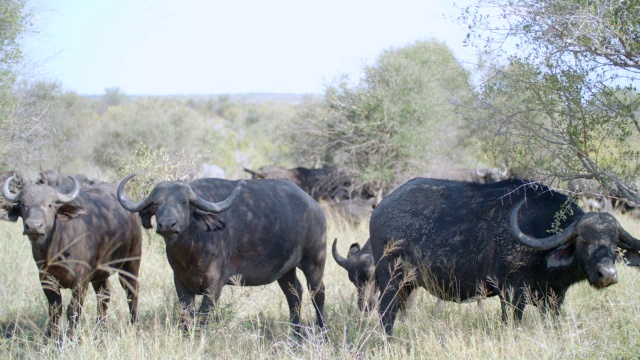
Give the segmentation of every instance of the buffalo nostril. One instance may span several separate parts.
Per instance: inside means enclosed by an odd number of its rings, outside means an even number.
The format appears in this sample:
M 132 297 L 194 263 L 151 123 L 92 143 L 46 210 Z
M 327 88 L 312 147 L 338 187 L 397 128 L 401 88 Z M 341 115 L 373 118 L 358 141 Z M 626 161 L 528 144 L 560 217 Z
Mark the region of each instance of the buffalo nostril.
M 162 233 L 165 232 L 177 232 L 177 229 L 178 225 L 177 220 L 159 220 L 157 223 L 157 231 Z
M 41 222 L 28 222 L 24 224 L 26 229 L 37 229 L 41 227 L 42 227 L 43 223 Z
M 600 280 L 606 280 L 610 283 L 614 283 L 618 281 L 618 277 L 617 270 L 613 267 L 600 267 L 597 272 L 598 278 Z

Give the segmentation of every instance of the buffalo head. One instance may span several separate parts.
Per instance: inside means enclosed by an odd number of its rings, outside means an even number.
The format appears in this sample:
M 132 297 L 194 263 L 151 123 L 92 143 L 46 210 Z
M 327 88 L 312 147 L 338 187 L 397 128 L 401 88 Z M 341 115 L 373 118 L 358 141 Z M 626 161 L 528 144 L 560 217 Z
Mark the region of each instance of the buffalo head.
M 74 185 L 72 191 L 67 194 L 61 193 L 51 186 L 38 184 L 34 185 L 28 185 L 17 194 L 11 193 L 10 184 L 14 177 L 14 175 L 5 181 L 3 187 L 3 196 L 11 203 L 15 204 L 8 213 L 8 220 L 16 222 L 18 217 L 22 217 L 24 226 L 24 234 L 27 235 L 32 242 L 38 242 L 47 237 L 50 233 L 56 221 L 66 221 L 78 216 L 86 213 L 83 209 L 71 203 L 80 193 L 81 186 L 77 179 L 70 177 Z
M 502 180 L 506 179 L 508 176 L 508 169 L 506 165 L 502 164 L 502 170 L 495 168 L 480 168 L 478 164 L 476 167 L 476 176 L 475 181 L 482 183 L 493 183 Z
M 337 243 L 337 239 L 335 239 L 332 247 L 332 253 L 335 260 L 341 267 L 347 270 L 349 279 L 356 287 L 358 296 L 357 300 L 359 309 L 367 311 L 374 309 L 377 302 L 377 291 L 375 281 L 375 267 L 369 239 L 361 250 L 359 244 L 355 243 L 351 245 L 346 258 L 342 257 L 338 252 L 336 247 Z
M 201 226 L 205 226 L 209 229 L 214 229 L 224 227 L 213 214 L 221 212 L 229 208 L 237 197 L 241 189 L 247 183 L 241 180 L 234 191 L 226 200 L 216 203 L 210 202 L 202 198 L 195 193 L 189 184 L 179 181 L 162 181 L 155 186 L 147 198 L 138 203 L 132 202 L 124 193 L 124 184 L 136 174 L 132 174 L 123 179 L 119 185 L 117 191 L 118 200 L 125 209 L 131 212 L 139 212 L 141 217 L 143 226 L 148 229 L 152 227 L 151 222 L 151 216 L 156 215 L 156 232 L 168 240 L 175 240 L 183 232 L 188 229 L 193 219 L 202 220 L 196 222 Z
M 596 288 L 603 288 L 618 282 L 618 276 L 615 264 L 617 247 L 636 249 L 640 249 L 640 242 L 624 230 L 613 216 L 607 213 L 598 213 L 592 212 L 584 214 L 559 233 L 545 238 L 533 238 L 523 233 L 520 229 L 518 223 L 518 212 L 525 200 L 522 200 L 512 211 L 510 219 L 511 231 L 519 241 L 528 246 L 542 250 L 554 249 L 547 257 L 547 267 L 551 269 L 559 269 L 577 265 L 586 273 L 589 283 Z

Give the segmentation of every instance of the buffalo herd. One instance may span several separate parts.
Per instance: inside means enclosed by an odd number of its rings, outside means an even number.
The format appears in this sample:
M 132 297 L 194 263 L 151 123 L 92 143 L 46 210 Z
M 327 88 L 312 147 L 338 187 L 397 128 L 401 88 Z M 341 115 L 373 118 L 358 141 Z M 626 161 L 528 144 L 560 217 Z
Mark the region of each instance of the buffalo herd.
M 132 324 L 137 319 L 138 275 L 141 257 L 142 228 L 153 228 L 164 240 L 181 311 L 179 320 L 184 331 L 194 325 L 203 326 L 213 311 L 225 285 L 254 286 L 278 282 L 289 306 L 289 319 L 296 337 L 302 336 L 300 314 L 303 289 L 295 271 L 302 270 L 312 299 L 318 327 L 324 329 L 325 288 L 323 279 L 327 249 L 327 219 L 319 201 L 361 201 L 371 207 L 362 216 L 369 219 L 369 238 L 362 247 L 355 242 L 344 257 L 338 253 L 336 238 L 331 249 L 334 260 L 347 271 L 349 279 L 356 286 L 357 304 L 362 311 L 378 310 L 383 330 L 391 336 L 396 316 L 419 286 L 443 301 L 473 301 L 495 296 L 500 299 L 503 321 L 507 321 L 511 308 L 515 323 L 520 321 L 527 303 L 557 316 L 569 286 L 583 280 L 599 290 L 619 282 L 616 263 L 621 250 L 628 265 L 640 266 L 640 241 L 625 231 L 611 214 L 604 212 L 584 212 L 571 198 L 539 183 L 507 176 L 507 167 L 444 174 L 440 179 L 415 177 L 375 204 L 373 192 L 362 186 L 356 191 L 350 179 L 328 169 L 264 167 L 255 171 L 246 169 L 253 179 L 231 180 L 209 177 L 189 181 L 163 181 L 156 184 L 145 199 L 136 203 L 127 196 L 126 185 L 135 174 L 123 178 L 118 185 L 94 182 L 84 177 L 44 173 L 31 185 L 18 175 L 4 175 L 0 206 L 5 220 L 14 221 L 22 217 L 23 233 L 29 239 L 50 313 L 46 336 L 61 336 L 62 288 L 72 289 L 72 299 L 66 311 L 71 333 L 79 319 L 89 282 L 96 293 L 98 322 L 105 319 L 110 293 L 107 278 L 116 271 L 125 290 Z M 196 311 L 195 295 L 202 295 L 202 303 Z

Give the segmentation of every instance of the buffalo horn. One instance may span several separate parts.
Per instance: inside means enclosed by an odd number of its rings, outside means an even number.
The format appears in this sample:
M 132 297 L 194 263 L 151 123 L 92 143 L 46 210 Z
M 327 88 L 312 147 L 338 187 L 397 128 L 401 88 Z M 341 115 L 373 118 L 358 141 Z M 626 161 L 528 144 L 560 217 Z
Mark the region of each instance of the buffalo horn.
M 500 178 L 502 179 L 506 178 L 508 171 L 508 169 L 506 165 L 505 164 L 501 164 L 504 170 L 500 172 Z
M 81 189 L 81 185 L 79 181 L 74 177 L 69 175 L 69 179 L 70 177 L 74 183 L 74 188 L 71 193 L 65 194 L 58 192 L 57 193 L 58 200 L 63 203 L 68 203 L 74 200 L 79 194 Z
M 257 177 L 257 173 L 256 172 L 245 167 L 244 168 L 243 167 L 244 171 L 255 177 L 256 175 Z
M 481 177 L 485 177 L 487 175 L 487 171 L 486 169 L 480 170 L 479 165 L 477 165 L 476 168 L 476 172 L 477 176 Z
M 576 220 L 560 233 L 544 238 L 533 238 L 523 233 L 520 229 L 518 223 L 518 216 L 519 210 L 525 200 L 524 199 L 518 203 L 516 207 L 512 210 L 510 218 L 510 227 L 513 235 L 522 243 L 528 246 L 542 250 L 552 249 L 566 242 L 573 237 L 575 226 L 577 222 Z
M 336 238 L 333 243 L 332 248 L 332 253 L 335 261 L 342 267 L 347 270 L 351 267 L 351 263 L 350 259 L 342 257 L 338 252 L 337 249 L 337 238 Z
M 212 213 L 218 213 L 227 210 L 233 203 L 239 194 L 241 190 L 246 184 L 245 180 L 241 180 L 236 187 L 230 196 L 226 199 L 220 202 L 216 203 L 210 202 L 204 199 L 199 196 L 190 188 L 191 195 L 190 196 L 190 202 L 196 207 L 201 210 L 205 212 Z
M 9 187 L 11 182 L 15 177 L 15 175 L 13 175 L 7 179 L 4 183 L 2 191 L 3 191 L 3 195 L 7 201 L 11 202 L 12 203 L 17 203 L 18 201 L 18 195 L 20 194 L 12 194 Z
M 637 251 L 640 251 L 640 240 L 637 239 L 630 234 L 625 230 L 621 228 L 620 227 L 621 232 L 619 237 L 620 241 L 628 245 L 632 248 Z
M 120 183 L 117 190 L 117 196 L 118 200 L 122 206 L 122 207 L 131 212 L 138 212 L 144 209 L 150 204 L 151 200 L 149 197 L 146 198 L 139 203 L 135 203 L 130 200 L 124 193 L 123 189 L 126 182 L 137 174 L 131 174 L 123 179 Z

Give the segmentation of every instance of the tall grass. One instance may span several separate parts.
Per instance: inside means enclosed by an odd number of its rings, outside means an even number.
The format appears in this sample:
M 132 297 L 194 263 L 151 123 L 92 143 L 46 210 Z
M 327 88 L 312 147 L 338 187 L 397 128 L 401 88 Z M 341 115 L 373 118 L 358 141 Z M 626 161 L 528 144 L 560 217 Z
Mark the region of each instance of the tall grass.
M 352 242 L 364 243 L 368 237 L 368 223 L 355 225 L 332 218 L 329 222 L 325 283 L 327 291 L 325 313 L 328 330 L 324 333 L 312 326 L 315 316 L 307 290 L 303 298 L 303 320 L 306 334 L 303 339 L 294 338 L 288 322 L 288 310 L 285 298 L 277 284 L 259 287 L 225 287 L 215 318 L 204 329 L 185 334 L 179 330 L 177 301 L 171 270 L 166 259 L 163 240 L 155 234 L 145 237 L 140 275 L 139 323 L 130 327 L 125 294 L 114 275 L 111 279 L 112 297 L 105 326 L 95 324 L 96 302 L 92 289 L 87 295 L 80 327 L 75 338 L 58 341 L 45 341 L 41 333 L 47 323 L 47 303 L 38 281 L 38 274 L 27 238 L 22 236 L 22 223 L 0 222 L 0 358 L 165 359 L 202 358 L 242 359 L 289 358 L 315 359 L 322 358 L 449 358 L 471 359 L 512 358 L 536 359 L 577 358 L 638 358 L 640 354 L 640 273 L 636 269 L 619 266 L 620 283 L 598 292 L 583 282 L 570 289 L 560 318 L 555 322 L 543 318 L 535 307 L 527 306 L 521 325 L 501 324 L 498 298 L 487 299 L 484 312 L 474 304 L 447 303 L 444 309 L 435 310 L 436 299 L 422 290 L 413 309 L 398 318 L 392 339 L 384 336 L 375 313 L 362 313 L 357 310 L 355 292 L 344 271 L 332 260 L 329 246 L 334 238 L 338 238 L 339 250 L 344 255 Z M 640 225 L 637 220 L 620 216 L 621 223 L 633 235 L 640 237 Z M 65 290 L 64 303 L 69 303 L 70 292 Z

